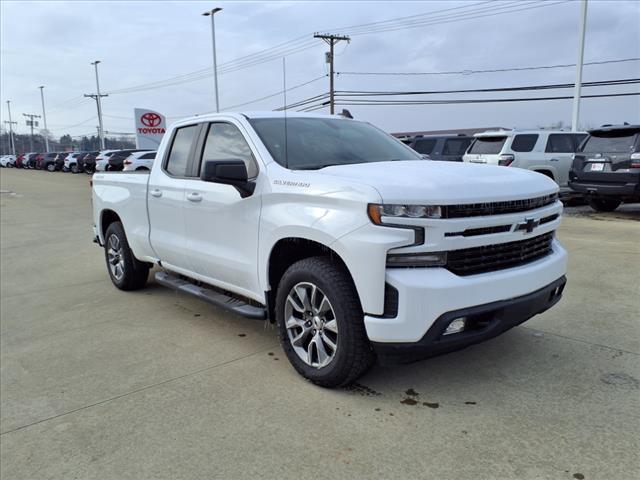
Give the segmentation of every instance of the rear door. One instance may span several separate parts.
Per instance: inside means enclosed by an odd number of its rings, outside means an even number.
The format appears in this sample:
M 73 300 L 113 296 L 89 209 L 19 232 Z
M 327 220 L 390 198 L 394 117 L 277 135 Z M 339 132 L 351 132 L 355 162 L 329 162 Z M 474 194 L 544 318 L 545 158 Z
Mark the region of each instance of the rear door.
M 257 178 L 258 172 L 257 155 L 248 142 L 241 126 L 225 121 L 207 123 L 197 158 L 193 177 L 185 180 L 185 190 L 186 198 L 184 215 L 186 226 L 188 264 L 190 269 L 214 284 L 223 288 L 243 289 L 248 296 L 259 293 L 257 264 L 259 223 L 261 204 L 261 198 L 258 191 L 243 199 L 236 188 L 230 185 L 200 181 L 199 176 L 202 163 L 212 160 L 243 160 L 246 166 L 249 178 Z
M 160 168 L 153 169 L 149 177 L 147 199 L 150 228 L 149 236 L 151 245 L 157 256 L 165 266 L 185 270 L 189 270 L 185 251 L 187 247 L 184 216 L 185 196 L 184 187 L 190 171 L 198 137 L 201 129 L 201 124 L 193 124 L 177 128 L 174 132 L 165 154 Z
M 548 137 L 545 148 L 545 152 L 549 162 L 553 167 L 555 171 L 555 179 L 560 187 L 568 187 L 568 174 L 571 167 L 576 146 L 576 134 L 566 133 L 551 133 Z

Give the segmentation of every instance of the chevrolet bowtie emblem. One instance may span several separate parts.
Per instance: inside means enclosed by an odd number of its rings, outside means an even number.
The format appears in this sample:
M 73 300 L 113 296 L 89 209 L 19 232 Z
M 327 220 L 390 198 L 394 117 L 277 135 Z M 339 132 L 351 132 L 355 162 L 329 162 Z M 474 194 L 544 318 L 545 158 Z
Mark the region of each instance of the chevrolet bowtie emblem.
M 531 218 L 527 218 L 524 222 L 518 224 L 516 230 L 521 231 L 519 230 L 523 230 L 527 232 L 527 233 L 531 233 L 540 224 L 540 220 L 535 219 Z

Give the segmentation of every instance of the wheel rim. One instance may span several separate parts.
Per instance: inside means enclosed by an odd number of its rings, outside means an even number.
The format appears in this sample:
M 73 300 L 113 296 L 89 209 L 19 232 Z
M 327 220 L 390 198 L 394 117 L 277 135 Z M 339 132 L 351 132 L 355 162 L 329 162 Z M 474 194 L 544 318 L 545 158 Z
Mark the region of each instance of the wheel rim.
M 338 326 L 334 310 L 329 300 L 321 289 L 309 282 L 302 282 L 297 284 L 292 288 L 287 297 L 284 311 L 285 325 L 288 338 L 295 352 L 301 360 L 311 367 L 320 368 L 327 366 L 334 358 L 337 350 L 338 340 Z
M 119 239 L 115 234 L 109 235 L 107 253 L 108 262 L 111 273 L 116 280 L 121 280 L 124 275 L 124 261 L 123 250 Z

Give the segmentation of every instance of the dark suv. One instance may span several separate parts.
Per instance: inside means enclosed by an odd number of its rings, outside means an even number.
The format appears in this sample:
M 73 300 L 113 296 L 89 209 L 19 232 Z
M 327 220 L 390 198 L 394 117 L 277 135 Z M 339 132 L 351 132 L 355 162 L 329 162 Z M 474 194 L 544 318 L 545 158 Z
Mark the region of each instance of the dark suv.
M 49 171 L 54 171 L 55 167 L 55 160 L 58 154 L 57 152 L 51 152 L 47 153 L 44 153 L 38 156 L 37 164 L 36 169 L 45 169 Z
M 419 153 L 429 156 L 431 160 L 450 161 L 462 162 L 462 157 L 474 138 L 462 134 L 457 135 L 433 136 L 418 136 L 413 138 L 409 141 L 405 141 L 410 147 Z
M 580 146 L 575 156 L 569 175 L 569 185 L 574 191 L 585 194 L 591 207 L 598 211 L 613 211 L 623 202 L 640 202 L 640 125 L 625 125 L 605 125 L 597 129 L 590 130 L 587 138 Z

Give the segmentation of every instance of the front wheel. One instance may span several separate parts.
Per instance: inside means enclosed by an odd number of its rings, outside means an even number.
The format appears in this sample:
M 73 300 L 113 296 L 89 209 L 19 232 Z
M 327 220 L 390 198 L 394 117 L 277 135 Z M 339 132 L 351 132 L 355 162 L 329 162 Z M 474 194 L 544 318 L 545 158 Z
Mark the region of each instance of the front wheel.
M 48 164 L 46 168 L 48 172 L 54 172 L 55 170 L 55 164 Z
M 142 288 L 146 285 L 149 271 L 149 264 L 142 262 L 135 258 L 129 246 L 122 224 L 119 222 L 113 222 L 108 227 L 105 234 L 105 259 L 110 277 L 114 285 L 121 290 L 136 290 Z
M 79 173 L 79 170 L 77 164 L 72 164 L 70 168 L 71 173 L 75 174 Z
M 323 387 L 336 387 L 350 384 L 367 371 L 373 363 L 375 357 L 365 331 L 363 313 L 355 287 L 346 269 L 328 257 L 312 257 L 297 262 L 288 268 L 281 280 L 276 294 L 276 319 L 280 343 L 291 364 L 302 376 Z
M 589 198 L 588 202 L 591 208 L 599 212 L 609 212 L 613 211 L 622 203 L 620 200 L 613 198 L 596 197 L 594 198 Z

